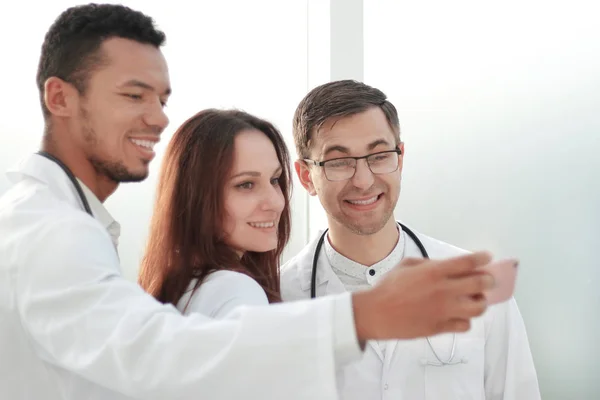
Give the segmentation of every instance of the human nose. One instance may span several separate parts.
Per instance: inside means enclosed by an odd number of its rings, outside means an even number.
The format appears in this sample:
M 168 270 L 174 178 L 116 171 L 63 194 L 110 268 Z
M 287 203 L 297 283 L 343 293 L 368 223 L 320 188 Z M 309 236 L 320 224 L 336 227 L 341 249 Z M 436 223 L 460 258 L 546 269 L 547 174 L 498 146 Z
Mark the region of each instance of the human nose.
M 145 123 L 150 126 L 157 128 L 162 132 L 169 124 L 169 120 L 164 110 L 164 106 L 158 101 L 150 107 L 147 111 L 145 115 Z
M 270 188 L 266 190 L 263 196 L 262 203 L 262 209 L 265 211 L 274 211 L 278 213 L 281 213 L 285 205 L 284 194 L 279 186 L 274 186 L 270 185 Z
M 366 159 L 361 159 L 356 162 L 354 177 L 353 175 L 352 179 L 352 183 L 355 187 L 366 190 L 372 186 L 374 182 L 373 174 L 370 169 L 367 163 Z

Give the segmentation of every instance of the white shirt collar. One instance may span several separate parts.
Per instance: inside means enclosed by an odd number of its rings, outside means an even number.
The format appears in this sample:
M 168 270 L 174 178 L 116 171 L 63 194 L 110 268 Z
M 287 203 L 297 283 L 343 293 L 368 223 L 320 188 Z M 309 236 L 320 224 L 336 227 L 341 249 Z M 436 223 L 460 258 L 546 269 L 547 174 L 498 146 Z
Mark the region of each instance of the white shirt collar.
M 118 242 L 120 235 L 120 225 L 111 215 L 97 197 L 81 180 L 77 179 L 81 186 L 94 216 L 108 231 L 115 247 L 118 247 Z
M 368 284 L 373 285 L 377 280 L 400 262 L 404 258 L 405 242 L 405 236 L 403 231 L 398 226 L 399 234 L 399 238 L 393 250 L 383 259 L 375 264 L 370 266 L 366 266 L 356 262 L 346 257 L 335 250 L 331 244 L 328 236 L 324 243 L 325 253 L 330 264 L 336 275 L 344 274 Z
M 15 183 L 22 179 L 23 176 L 30 176 L 49 185 L 55 193 L 60 193 L 60 196 L 67 201 L 72 202 L 74 206 L 81 207 L 81 203 L 75 188 L 61 168 L 52 161 L 38 154 L 32 154 L 22 160 L 15 166 L 7 171 L 7 176 L 9 180 Z M 113 244 L 117 247 L 120 234 L 120 225 L 110 214 L 99 200 L 87 186 L 78 179 L 84 193 L 94 216 L 107 230 L 111 237 Z

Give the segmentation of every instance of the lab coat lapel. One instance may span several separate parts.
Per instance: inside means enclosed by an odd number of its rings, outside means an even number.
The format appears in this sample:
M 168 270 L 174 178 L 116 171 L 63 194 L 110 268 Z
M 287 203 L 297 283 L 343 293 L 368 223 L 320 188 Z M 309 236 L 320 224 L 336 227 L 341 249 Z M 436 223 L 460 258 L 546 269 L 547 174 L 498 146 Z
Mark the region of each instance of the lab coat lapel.
M 319 268 L 322 268 L 325 272 L 325 276 L 327 277 L 327 281 L 325 291 L 326 294 L 337 294 L 347 292 L 343 284 L 339 278 L 335 273 L 330 265 L 324 252 L 323 253 L 323 261 L 319 260 Z M 384 357 L 382 352 L 377 341 L 373 340 L 370 340 L 366 342 L 375 352 L 383 363 Z
M 326 258 L 325 253 L 322 262 L 319 258 L 319 268 L 321 268 L 326 272 L 325 275 L 327 278 L 325 292 L 328 295 L 337 294 L 347 292 L 343 284 L 339 278 L 335 273 Z M 375 352 L 383 363 L 384 357 L 382 352 L 377 341 L 373 340 L 369 340 L 367 343 Z
M 320 251 L 317 264 L 316 285 L 316 293 L 317 297 L 328 295 L 340 294 L 346 292 L 344 285 L 333 270 L 328 260 L 323 246 Z M 302 290 L 306 292 L 308 297 L 310 297 L 310 285 L 314 253 L 318 239 L 311 243 L 310 251 L 303 255 L 300 260 L 301 269 L 300 274 L 300 279 Z M 367 341 L 368 344 L 383 362 L 383 354 L 378 345 L 377 341 Z M 323 233 L 319 232 L 319 237 Z
M 316 237 L 314 238 L 305 251 L 303 250 L 299 255 L 297 263 L 298 267 L 298 278 L 301 290 L 305 293 L 307 298 L 310 298 L 311 286 L 312 268 L 317 244 L 324 231 L 320 231 Z M 330 289 L 327 284 L 331 275 L 330 272 L 330 267 L 326 259 L 324 248 L 322 247 L 318 256 L 316 276 L 316 296 L 318 297 L 328 294 L 328 290 L 333 290 L 337 293 L 341 293 L 345 290 L 340 291 L 335 285 Z
M 323 245 L 323 248 L 320 253 L 320 256 L 318 262 L 318 269 L 323 273 L 317 276 L 317 281 L 318 289 L 322 287 L 324 292 L 323 294 L 329 295 L 338 294 L 346 292 L 346 290 L 343 284 L 339 278 L 335 273 L 332 268 L 328 260 Z M 317 295 L 319 295 L 319 291 L 317 290 Z
M 405 247 L 404 254 L 403 258 L 422 258 L 423 256 L 421 252 L 417 246 L 410 238 L 405 232 L 400 232 L 404 235 Z M 384 368 L 389 369 L 392 358 L 393 359 L 396 348 L 397 348 L 398 340 L 391 340 L 386 342 L 385 352 L 386 356 L 384 362 Z M 415 233 L 419 238 L 419 234 L 415 232 Z M 428 252 L 431 251 L 427 248 Z
M 375 352 L 377 354 L 381 361 L 385 363 L 386 361 L 382 352 L 379 346 L 379 342 L 378 342 L 374 340 L 370 340 L 366 342 Z M 386 353 L 387 355 L 387 351 L 386 349 Z

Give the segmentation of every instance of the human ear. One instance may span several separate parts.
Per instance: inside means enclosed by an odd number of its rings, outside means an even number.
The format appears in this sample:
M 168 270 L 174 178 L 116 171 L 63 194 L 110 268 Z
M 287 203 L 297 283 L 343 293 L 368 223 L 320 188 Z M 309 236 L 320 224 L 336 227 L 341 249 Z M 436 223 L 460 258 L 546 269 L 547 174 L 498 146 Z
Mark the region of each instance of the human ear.
M 44 104 L 51 114 L 61 117 L 68 117 L 77 111 L 76 105 L 78 100 L 79 94 L 76 88 L 67 82 L 57 77 L 49 77 L 44 84 Z
M 315 196 L 317 194 L 313 184 L 312 179 L 310 172 L 310 169 L 306 162 L 302 160 L 297 160 L 294 164 L 297 175 L 301 184 L 308 192 L 311 196 Z

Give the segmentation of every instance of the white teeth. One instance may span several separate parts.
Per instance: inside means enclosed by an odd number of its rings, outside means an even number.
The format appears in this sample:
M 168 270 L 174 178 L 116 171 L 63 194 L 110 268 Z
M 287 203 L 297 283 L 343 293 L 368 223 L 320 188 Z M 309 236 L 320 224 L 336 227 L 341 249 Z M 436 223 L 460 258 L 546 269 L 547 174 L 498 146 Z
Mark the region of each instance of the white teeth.
M 249 225 L 256 228 L 270 228 L 274 226 L 274 222 L 250 222 Z
M 379 196 L 377 196 L 372 197 L 372 198 L 364 200 L 347 200 L 349 203 L 357 205 L 367 205 L 372 204 L 377 201 L 378 197 Z
M 137 145 L 145 148 L 151 150 L 153 150 L 153 148 L 155 144 L 155 142 L 149 141 L 147 140 L 131 139 L 132 142 Z

